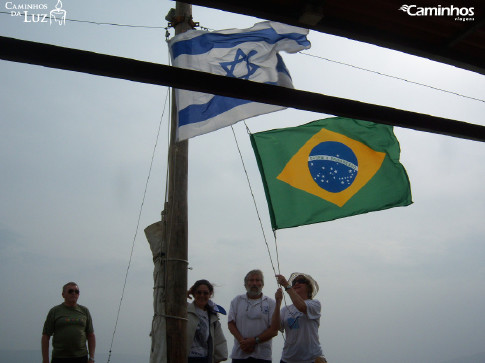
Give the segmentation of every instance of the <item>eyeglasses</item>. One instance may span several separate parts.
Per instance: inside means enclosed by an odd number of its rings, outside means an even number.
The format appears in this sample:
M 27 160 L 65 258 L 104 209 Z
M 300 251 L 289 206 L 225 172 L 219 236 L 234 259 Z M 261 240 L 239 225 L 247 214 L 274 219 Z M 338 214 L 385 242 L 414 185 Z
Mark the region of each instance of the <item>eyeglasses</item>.
M 297 283 L 302 284 L 307 284 L 307 280 L 303 279 L 304 278 L 301 278 L 293 280 L 292 285 L 293 286 L 297 284 Z
M 75 294 L 73 293 L 78 294 L 81 292 L 77 289 L 70 289 L 66 292 L 68 292 L 68 294 Z
M 198 295 L 202 295 L 207 296 L 205 295 L 210 295 L 210 292 L 208 291 L 196 291 L 195 294 Z

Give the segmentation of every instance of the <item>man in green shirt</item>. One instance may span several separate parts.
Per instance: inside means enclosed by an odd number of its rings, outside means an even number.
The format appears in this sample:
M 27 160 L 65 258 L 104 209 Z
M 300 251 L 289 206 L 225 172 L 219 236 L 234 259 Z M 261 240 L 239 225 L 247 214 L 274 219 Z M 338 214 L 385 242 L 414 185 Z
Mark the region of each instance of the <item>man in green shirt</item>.
M 87 308 L 76 303 L 79 297 L 79 288 L 77 284 L 72 281 L 63 286 L 62 295 L 64 302 L 50 310 L 44 324 L 41 343 L 42 351 L 43 363 L 49 363 L 49 340 L 53 334 L 53 340 L 52 363 L 93 363 L 94 359 L 96 342 L 91 316 Z M 86 340 L 88 346 L 86 349 Z

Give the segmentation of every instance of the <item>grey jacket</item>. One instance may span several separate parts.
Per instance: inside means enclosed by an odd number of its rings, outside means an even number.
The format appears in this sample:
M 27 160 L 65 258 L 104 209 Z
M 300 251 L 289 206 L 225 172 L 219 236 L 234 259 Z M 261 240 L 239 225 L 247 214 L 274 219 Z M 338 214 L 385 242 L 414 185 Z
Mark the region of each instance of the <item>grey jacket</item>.
M 210 325 L 210 335 L 212 338 L 212 345 L 211 349 L 213 353 L 212 356 L 212 363 L 215 363 L 227 360 L 228 356 L 227 342 L 222 330 L 218 315 L 214 313 L 209 313 Z M 192 344 L 199 321 L 195 308 L 194 301 L 188 305 L 187 312 L 188 319 L 187 328 L 187 351 L 189 354 Z

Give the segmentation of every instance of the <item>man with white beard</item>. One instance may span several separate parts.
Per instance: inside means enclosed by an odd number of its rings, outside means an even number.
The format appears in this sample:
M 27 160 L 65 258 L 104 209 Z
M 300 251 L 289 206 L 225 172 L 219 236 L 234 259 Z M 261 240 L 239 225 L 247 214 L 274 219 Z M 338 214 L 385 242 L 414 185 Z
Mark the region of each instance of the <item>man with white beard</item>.
M 234 337 L 234 344 L 231 356 L 233 363 L 266 363 L 271 362 L 272 352 L 272 345 L 271 340 L 276 334 L 270 328 L 271 320 L 275 307 L 275 300 L 263 295 L 262 290 L 264 283 L 264 278 L 261 270 L 250 270 L 244 278 L 244 285 L 246 289 L 246 293 L 235 297 L 231 302 L 228 318 L 228 326 L 229 330 Z

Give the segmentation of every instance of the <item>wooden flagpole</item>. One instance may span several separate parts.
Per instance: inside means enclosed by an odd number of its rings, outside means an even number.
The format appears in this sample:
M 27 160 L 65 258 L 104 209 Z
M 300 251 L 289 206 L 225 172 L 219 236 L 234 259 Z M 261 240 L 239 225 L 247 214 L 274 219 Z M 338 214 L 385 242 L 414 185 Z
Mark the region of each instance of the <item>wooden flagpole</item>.
M 167 362 L 172 363 L 187 362 L 186 342 L 187 338 L 186 330 L 187 320 L 187 285 L 188 253 L 187 189 L 188 181 L 188 140 L 176 142 L 177 117 L 175 97 L 173 92 L 171 130 L 169 156 L 169 170 L 168 193 L 166 213 L 166 234 L 167 248 L 166 271 L 167 275 L 166 284 L 166 324 Z M 192 8 L 190 4 L 181 3 L 177 1 L 175 15 L 175 34 L 180 34 L 190 29 L 189 23 L 192 18 Z

